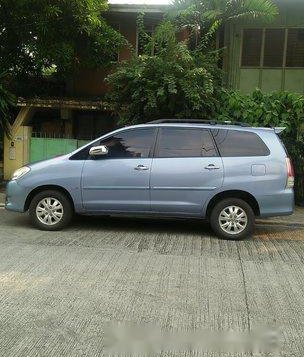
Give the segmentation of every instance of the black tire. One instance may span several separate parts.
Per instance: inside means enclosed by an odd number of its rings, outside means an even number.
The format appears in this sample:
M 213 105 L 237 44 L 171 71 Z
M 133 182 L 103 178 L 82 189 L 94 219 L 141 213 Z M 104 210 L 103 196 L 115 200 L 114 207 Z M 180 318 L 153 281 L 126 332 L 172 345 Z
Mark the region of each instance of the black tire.
M 55 231 L 60 230 L 67 226 L 70 222 L 72 218 L 74 213 L 73 206 L 69 198 L 63 193 L 59 191 L 53 190 L 45 190 L 35 195 L 30 204 L 29 209 L 29 214 L 32 222 L 34 226 L 35 226 L 41 230 L 50 231 Z M 54 203 L 56 199 L 61 205 L 63 209 L 59 208 L 57 212 L 58 216 L 62 211 L 62 216 L 58 222 L 55 222 L 55 217 L 54 213 L 51 219 L 55 223 L 49 224 L 44 224 L 39 218 L 36 212 L 37 206 L 42 200 L 48 198 L 52 198 Z
M 253 232 L 255 223 L 255 216 L 253 211 L 251 207 L 248 203 L 241 199 L 235 198 L 227 198 L 217 203 L 214 207 L 211 212 L 210 219 L 210 223 L 213 230 L 218 237 L 223 239 L 232 240 L 241 240 L 251 236 Z M 228 213 L 231 206 L 238 207 L 242 210 L 237 211 L 240 215 L 242 211 L 245 212 L 246 218 L 244 215 L 242 216 L 243 220 L 247 218 L 247 222 L 235 222 L 230 225 L 235 226 L 230 229 L 237 230 L 229 233 L 222 227 L 219 220 L 221 212 L 226 209 L 225 213 Z M 241 231 L 237 233 L 238 229 L 236 226 L 238 223 L 244 226 Z M 225 224 L 225 217 L 224 219 L 221 224 Z M 229 230 L 229 227 L 226 228 Z M 227 219 L 230 220 L 230 218 Z

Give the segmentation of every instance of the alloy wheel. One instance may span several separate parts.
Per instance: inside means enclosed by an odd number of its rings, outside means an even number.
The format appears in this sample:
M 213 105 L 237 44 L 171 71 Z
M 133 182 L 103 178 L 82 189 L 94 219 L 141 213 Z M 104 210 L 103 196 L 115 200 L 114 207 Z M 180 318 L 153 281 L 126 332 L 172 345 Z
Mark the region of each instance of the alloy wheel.
M 232 205 L 234 206 L 228 206 L 223 209 L 220 213 L 219 218 L 218 217 L 220 227 L 223 231 L 231 235 L 235 235 L 241 233 L 246 227 L 248 222 L 248 218 L 246 212 L 241 207 Z
M 64 212 L 63 206 L 61 202 L 57 199 L 52 197 L 46 197 L 39 201 L 39 202 L 36 207 L 36 215 L 39 221 L 44 224 L 49 226 L 54 225 L 58 223 L 62 220 Z

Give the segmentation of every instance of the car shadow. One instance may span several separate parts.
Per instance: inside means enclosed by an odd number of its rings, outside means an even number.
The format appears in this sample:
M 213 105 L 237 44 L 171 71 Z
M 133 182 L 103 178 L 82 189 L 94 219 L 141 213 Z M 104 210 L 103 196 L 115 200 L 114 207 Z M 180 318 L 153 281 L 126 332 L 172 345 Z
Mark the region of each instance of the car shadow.
M 187 219 L 159 218 L 125 217 L 101 216 L 81 216 L 77 215 L 71 225 L 79 230 L 91 230 L 115 231 L 120 233 L 125 232 L 161 233 L 172 234 L 199 234 L 206 233 L 206 235 L 214 235 L 208 222 L 203 220 Z

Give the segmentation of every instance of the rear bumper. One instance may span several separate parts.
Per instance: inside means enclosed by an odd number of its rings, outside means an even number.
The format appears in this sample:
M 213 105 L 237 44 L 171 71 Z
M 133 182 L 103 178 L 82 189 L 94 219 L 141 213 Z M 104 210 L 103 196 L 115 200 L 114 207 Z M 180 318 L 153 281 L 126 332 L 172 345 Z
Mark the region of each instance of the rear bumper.
M 260 217 L 267 217 L 280 216 L 289 215 L 293 214 L 295 202 L 294 201 L 294 193 L 292 189 L 286 189 L 275 194 L 256 196 L 257 200 L 259 204 L 260 212 Z
M 8 210 L 18 212 L 24 212 L 24 209 L 26 200 L 28 193 L 28 189 L 19 184 L 17 181 L 9 181 L 6 187 L 6 197 L 5 208 Z

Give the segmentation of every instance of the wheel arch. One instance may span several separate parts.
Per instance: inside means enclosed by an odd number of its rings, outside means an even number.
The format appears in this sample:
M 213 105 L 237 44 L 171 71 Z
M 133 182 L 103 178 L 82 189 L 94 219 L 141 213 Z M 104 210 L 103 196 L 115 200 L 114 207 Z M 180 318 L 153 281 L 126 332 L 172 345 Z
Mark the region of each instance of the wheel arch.
M 48 190 L 53 190 L 58 191 L 66 195 L 67 197 L 70 201 L 74 211 L 75 209 L 74 202 L 72 197 L 68 190 L 61 186 L 57 185 L 41 185 L 43 186 L 39 186 L 32 190 L 28 195 L 26 199 L 24 207 L 24 211 L 28 211 L 30 204 L 35 195 L 41 192 Z
M 241 199 L 248 203 L 251 207 L 252 208 L 255 215 L 255 216 L 259 216 L 260 214 L 260 209 L 259 205 L 257 201 L 253 195 L 246 191 L 240 190 L 226 190 L 228 191 L 223 191 L 219 193 L 212 197 L 207 206 L 206 213 L 206 217 L 209 219 L 212 210 L 218 202 L 224 199 L 229 198 L 236 198 Z

